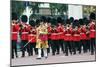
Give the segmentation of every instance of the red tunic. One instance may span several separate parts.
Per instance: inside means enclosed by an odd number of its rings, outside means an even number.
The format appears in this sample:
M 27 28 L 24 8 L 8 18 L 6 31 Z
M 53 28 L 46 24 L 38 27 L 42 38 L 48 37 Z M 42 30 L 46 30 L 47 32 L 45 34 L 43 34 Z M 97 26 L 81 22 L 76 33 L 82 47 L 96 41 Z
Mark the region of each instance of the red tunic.
M 78 30 L 73 32 L 73 41 L 80 41 L 80 30 L 78 28 Z
M 70 28 L 70 29 L 64 32 L 64 38 L 63 36 L 64 40 L 65 41 L 72 41 L 72 28 Z
M 64 37 L 64 41 L 71 41 L 71 33 L 69 31 L 65 31 Z
M 61 25 L 57 27 L 58 37 L 58 39 L 63 39 L 64 35 L 64 29 L 62 25 Z
M 82 26 L 80 34 L 81 40 L 86 40 L 87 36 L 86 35 L 86 29 L 87 28 L 83 27 Z
M 90 28 L 90 38 L 95 38 L 96 36 L 95 25 L 96 24 L 91 23 Z
M 50 35 L 51 37 L 51 31 L 52 29 L 49 25 L 48 30 L 48 39 L 51 39 Z
M 90 33 L 86 34 L 86 40 L 90 40 L 89 34 Z
M 28 42 L 33 43 L 37 42 L 36 41 L 36 31 L 34 30 L 35 31 L 30 31 L 28 35 Z
M 12 40 L 17 40 L 18 36 L 17 37 L 19 29 L 19 25 L 17 24 L 12 24 Z
M 51 37 L 50 35 L 51 40 L 59 40 L 58 35 L 58 34 L 57 30 L 52 30 L 51 33 Z
M 27 24 L 22 24 L 23 28 L 20 30 L 21 34 L 21 40 L 28 40 L 28 32 L 30 28 L 31 27 Z

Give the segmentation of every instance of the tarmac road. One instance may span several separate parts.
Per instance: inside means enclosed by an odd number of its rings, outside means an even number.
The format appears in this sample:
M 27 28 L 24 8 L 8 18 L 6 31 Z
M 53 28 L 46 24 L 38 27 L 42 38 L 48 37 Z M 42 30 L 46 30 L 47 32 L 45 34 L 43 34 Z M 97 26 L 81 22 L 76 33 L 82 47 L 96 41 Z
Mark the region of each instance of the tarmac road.
M 74 62 L 87 61 L 95 61 L 95 57 L 97 56 L 93 55 L 90 55 L 90 52 L 79 54 L 77 53 L 76 55 L 72 55 L 66 56 L 62 53 L 61 53 L 58 55 L 52 56 L 52 55 L 50 52 L 49 54 L 47 59 L 46 60 L 43 56 L 42 59 L 38 60 L 37 59 L 36 60 L 37 56 L 38 55 L 28 56 L 26 52 L 26 55 L 23 59 L 21 56 L 21 52 L 18 52 L 19 57 L 17 58 L 11 59 L 11 66 L 25 65 L 32 65 L 45 64 L 58 63 L 62 63 L 67 62 L 65 63 Z

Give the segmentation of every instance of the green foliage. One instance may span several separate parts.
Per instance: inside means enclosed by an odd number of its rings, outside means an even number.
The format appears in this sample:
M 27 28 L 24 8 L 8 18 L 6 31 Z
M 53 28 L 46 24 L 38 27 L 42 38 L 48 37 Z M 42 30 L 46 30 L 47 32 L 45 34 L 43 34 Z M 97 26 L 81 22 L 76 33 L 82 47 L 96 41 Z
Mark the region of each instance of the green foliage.
M 51 3 L 50 5 L 51 13 L 53 16 L 55 13 L 57 9 L 57 13 L 64 14 L 62 13 L 67 12 L 68 8 L 68 6 L 64 4 Z
M 21 16 L 21 15 L 25 9 L 25 1 L 11 1 L 11 11 L 13 12 L 15 12 L 19 15 L 17 16 Z

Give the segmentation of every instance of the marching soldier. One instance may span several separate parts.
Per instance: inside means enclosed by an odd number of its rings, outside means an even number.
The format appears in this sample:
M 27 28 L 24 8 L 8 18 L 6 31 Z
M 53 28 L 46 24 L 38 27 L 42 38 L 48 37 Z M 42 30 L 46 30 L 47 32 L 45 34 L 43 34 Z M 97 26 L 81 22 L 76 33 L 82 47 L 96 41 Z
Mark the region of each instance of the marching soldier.
M 89 34 L 90 38 L 91 52 L 91 55 L 93 55 L 95 51 L 96 47 L 96 39 L 95 41 L 96 36 L 96 32 L 95 28 L 96 30 L 95 24 L 96 26 L 95 18 L 96 20 L 95 13 L 91 13 L 90 16 L 90 20 L 91 20 L 89 25 L 90 27 L 90 36 Z
M 47 48 L 48 53 L 50 53 L 51 41 L 50 37 L 51 33 L 51 18 L 49 16 L 47 19 L 48 25 L 48 29 L 47 27 L 48 31 L 48 42 L 49 48 Z
M 64 42 L 65 52 L 65 56 L 68 56 L 68 49 L 71 55 L 72 53 L 72 46 L 71 42 L 72 38 L 72 29 L 70 25 L 69 24 L 69 23 L 66 25 L 66 27 L 64 32 L 64 36 L 63 39 L 64 37 Z M 67 21 L 68 22 L 69 22 L 69 18 Z
M 64 34 L 64 29 L 63 24 L 62 26 L 63 21 L 61 17 L 58 17 L 57 20 L 58 26 L 57 27 L 58 35 L 59 39 L 58 37 L 59 41 L 58 42 L 59 47 L 61 47 L 62 52 L 64 53 L 64 49 L 63 40 L 63 34 L 64 36 L 63 32 Z M 58 48 L 58 49 L 59 49 L 60 48 Z
M 81 34 L 80 32 L 82 42 L 83 50 L 84 53 L 88 52 L 87 51 L 86 38 L 86 25 L 84 24 L 81 29 Z
M 57 50 L 57 54 L 59 54 L 59 50 L 58 39 L 58 33 L 56 29 L 56 26 L 52 26 L 51 35 L 51 39 L 52 43 L 51 43 L 52 55 L 56 55 L 55 54 Z
M 26 24 L 27 22 L 27 16 L 26 15 L 22 15 L 21 19 L 20 28 L 20 33 L 21 41 L 21 45 L 22 57 L 26 56 L 25 55 L 25 54 L 26 49 L 28 53 L 29 52 L 28 43 L 28 35 L 29 27 L 28 26 L 30 25 Z
M 90 23 L 90 35 L 91 41 L 90 39 L 91 51 L 91 55 L 93 55 L 95 50 L 96 45 L 95 40 L 96 35 L 95 26 L 95 21 L 93 19 Z
M 35 47 L 36 47 L 36 33 L 35 24 L 34 20 L 30 20 L 29 22 L 30 26 L 30 28 L 28 36 L 28 40 L 29 44 L 28 43 L 29 52 L 29 56 L 32 56 L 33 54 L 33 47 L 34 49 L 35 54 L 37 54 L 37 51 Z
M 75 26 L 73 30 L 73 51 L 75 55 L 76 53 L 76 52 L 78 49 L 79 53 L 81 53 L 80 40 L 80 30 L 78 26 L 78 20 L 76 20 L 74 21 L 75 25 Z
M 89 35 L 90 33 L 89 26 L 87 24 L 86 31 L 86 39 L 87 51 L 88 49 L 90 53 L 90 39 Z
M 10 54 L 12 54 L 12 58 L 14 58 L 14 52 L 17 58 L 18 57 L 17 50 L 17 41 L 18 35 L 17 37 L 19 29 L 19 25 L 17 23 L 17 14 L 16 13 L 12 13 L 12 21 L 11 25 L 12 37 L 12 46 L 11 44 L 12 50 L 11 48 L 12 53 Z

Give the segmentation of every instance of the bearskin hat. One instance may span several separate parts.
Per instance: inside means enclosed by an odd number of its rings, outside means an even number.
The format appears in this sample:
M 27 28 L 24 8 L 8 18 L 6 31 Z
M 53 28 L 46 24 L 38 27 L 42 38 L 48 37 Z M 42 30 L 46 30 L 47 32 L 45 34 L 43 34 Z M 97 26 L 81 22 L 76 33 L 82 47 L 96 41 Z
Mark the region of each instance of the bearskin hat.
M 51 17 L 47 17 L 47 22 L 50 23 L 51 23 Z
M 36 23 L 35 21 L 36 25 L 39 25 L 41 21 L 39 20 L 41 19 L 36 19 Z
M 79 19 L 79 24 L 82 25 L 83 25 L 83 19 Z
M 14 20 L 17 20 L 18 18 L 17 13 L 15 13 L 13 12 L 11 17 L 13 21 Z
M 72 17 L 70 17 L 70 22 L 73 23 L 74 22 L 74 18 Z
M 27 22 L 28 18 L 26 15 L 22 15 L 21 17 L 21 21 L 25 23 Z
M 77 19 L 75 20 L 74 20 L 73 24 L 74 26 L 78 26 L 79 25 L 79 21 Z
M 34 20 L 30 20 L 29 23 L 30 25 L 34 27 L 35 25 L 35 21 Z
M 92 12 L 90 15 L 90 19 L 91 19 L 95 20 L 96 18 L 96 14 Z
M 57 20 L 54 18 L 51 19 L 51 24 L 53 25 L 57 25 Z
M 45 16 L 41 16 L 40 18 L 41 22 L 45 22 L 44 23 L 48 20 L 47 19 Z
M 67 19 L 66 22 L 66 24 L 70 24 L 70 19 Z
M 89 22 L 87 18 L 85 16 L 83 19 L 84 24 L 88 24 Z
M 63 21 L 64 20 L 60 17 L 57 17 L 57 23 L 62 23 Z

